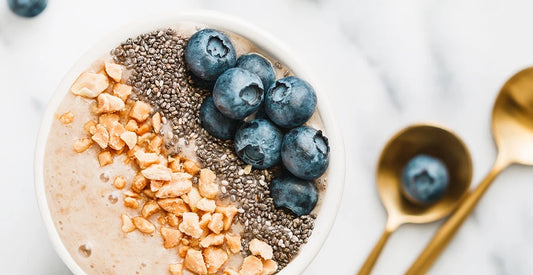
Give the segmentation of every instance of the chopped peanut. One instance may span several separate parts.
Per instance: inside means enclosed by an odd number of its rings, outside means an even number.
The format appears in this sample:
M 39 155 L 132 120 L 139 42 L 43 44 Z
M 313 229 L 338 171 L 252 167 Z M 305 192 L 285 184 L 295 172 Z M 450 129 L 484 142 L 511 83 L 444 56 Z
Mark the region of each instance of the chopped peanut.
M 96 127 L 97 123 L 95 121 L 91 120 L 90 120 L 84 124 L 84 130 L 91 135 L 94 135 L 96 131 Z
M 137 161 L 137 164 L 141 167 L 139 168 L 144 169 L 148 167 L 153 164 L 159 163 L 159 157 L 157 154 L 153 153 L 147 153 L 142 149 L 135 152 L 134 155 Z
M 241 250 L 241 239 L 240 235 L 228 233 L 225 235 L 226 243 L 230 251 L 235 254 L 240 252 Z
M 150 183 L 150 190 L 154 192 L 160 191 L 158 190 L 162 188 L 161 187 L 167 183 L 164 181 L 155 180 L 151 180 Z M 154 195 L 155 197 L 155 192 Z
M 151 131 L 151 125 L 147 122 L 143 123 L 142 123 L 135 132 L 139 135 L 142 135 L 147 133 Z
M 169 161 L 169 166 L 168 166 L 174 173 L 181 172 L 183 167 L 179 160 L 179 157 L 175 157 L 177 158 L 170 158 Z
M 263 270 L 261 274 L 262 275 L 268 275 L 272 274 L 277 271 L 278 266 L 277 262 L 274 261 L 270 259 L 268 260 L 263 261 Z
M 116 177 L 115 178 L 113 182 L 114 186 L 114 187 L 118 189 L 122 189 L 124 188 L 126 184 L 126 180 L 122 176 L 118 176 Z
M 74 144 L 74 151 L 78 153 L 81 153 L 85 151 L 91 146 L 93 142 L 91 139 L 87 138 L 82 138 L 77 140 L 76 140 Z
M 211 213 L 206 213 L 204 214 L 203 214 L 200 220 L 200 227 L 205 228 L 207 227 L 212 218 L 212 217 Z
M 161 152 L 161 148 L 163 143 L 163 139 L 159 136 L 155 136 L 155 137 L 151 139 L 147 147 L 148 151 L 153 152 L 158 154 Z
M 213 232 L 218 234 L 219 233 L 222 231 L 224 225 L 223 222 L 223 215 L 220 213 L 213 213 L 212 216 L 211 220 L 208 225 L 208 228 Z
M 214 200 L 206 199 L 207 198 L 202 198 L 197 204 L 197 208 L 202 211 L 207 212 L 214 212 L 216 208 L 216 204 Z
M 214 172 L 208 169 L 201 169 L 200 172 L 199 183 L 198 185 L 200 193 L 203 197 L 210 199 L 214 199 L 216 196 L 218 192 L 218 186 L 215 182 L 216 178 L 216 176 Z
M 113 87 L 113 94 L 118 97 L 122 99 L 125 103 L 126 101 L 132 92 L 132 87 L 128 85 L 120 83 L 116 83 Z
M 93 136 L 92 135 L 92 140 L 94 140 L 102 149 L 106 149 L 108 145 L 109 139 L 109 134 L 105 127 L 99 124 L 96 126 L 96 130 Z
M 226 268 L 223 273 L 223 275 L 238 275 L 240 274 L 236 271 L 230 268 Z
M 186 212 L 184 213 L 183 214 L 183 221 L 180 223 L 179 228 L 182 232 L 194 238 L 198 238 L 202 235 L 202 230 L 199 224 L 199 219 L 198 214 L 197 214 L 193 212 Z
M 202 252 L 198 250 L 192 249 L 188 249 L 183 263 L 185 267 L 189 270 L 198 274 L 207 274 L 207 268 L 202 255 Z
M 109 81 L 106 75 L 99 73 L 84 72 L 79 76 L 71 87 L 70 91 L 74 94 L 77 95 L 89 98 L 95 98 L 106 89 L 109 85 Z
M 124 205 L 129 208 L 136 209 L 140 208 L 139 207 L 139 204 L 137 200 L 131 197 L 125 197 L 124 200 Z
M 151 222 L 144 218 L 139 216 L 132 219 L 133 223 L 137 229 L 143 233 L 148 234 L 150 234 L 154 232 L 155 231 L 155 227 Z
M 180 246 L 178 250 L 178 254 L 181 258 L 185 258 L 188 250 L 190 247 L 187 245 L 183 245 L 181 246 Z M 186 239 L 182 239 L 182 244 L 185 240 L 186 242 Z
M 206 248 L 210 246 L 215 246 L 222 245 L 224 242 L 224 235 L 222 234 L 214 234 L 212 233 L 207 236 L 208 237 L 203 238 L 200 244 L 201 247 Z
M 233 219 L 238 212 L 237 208 L 236 207 L 232 205 L 227 205 L 229 206 L 217 206 L 215 212 L 220 213 L 222 213 L 224 216 L 224 230 L 229 230 L 233 221 Z
M 59 118 L 58 118 L 62 124 L 69 124 L 73 122 L 75 115 L 70 111 L 59 116 Z
M 164 247 L 168 249 L 170 248 L 177 247 L 181 240 L 182 234 L 179 230 L 165 227 L 161 227 L 160 232 L 163 238 L 164 242 Z
M 135 119 L 138 122 L 142 122 L 146 120 L 149 117 L 150 113 L 150 105 L 144 102 L 140 101 L 136 101 L 131 110 L 129 114 L 131 118 Z
M 183 214 L 184 213 L 190 211 L 189 207 L 187 205 L 182 199 L 178 198 L 168 198 L 166 199 L 158 199 L 157 202 L 161 208 L 165 210 L 166 211 L 178 216 L 182 216 Z
M 105 62 L 105 70 L 109 77 L 111 77 L 114 81 L 119 82 L 120 82 L 121 78 L 122 78 L 123 68 L 121 65 L 115 63 L 109 62 Z
M 103 167 L 109 164 L 113 163 L 113 158 L 111 154 L 111 152 L 107 151 L 103 151 L 98 155 L 98 159 L 99 161 L 100 167 Z
M 111 148 L 116 150 L 120 150 L 124 147 L 125 143 L 120 137 L 124 132 L 125 134 L 125 128 L 119 123 L 114 123 L 109 132 L 109 140 L 108 144 Z
M 190 191 L 192 187 L 192 183 L 190 179 L 190 175 L 185 173 L 173 173 L 171 176 L 171 181 L 160 188 L 159 189 L 156 194 L 156 197 L 160 198 L 164 198 L 177 197 L 185 194 Z
M 141 172 L 147 179 L 154 180 L 170 181 L 171 179 L 171 170 L 165 166 L 158 164 L 154 164 L 149 167 L 141 171 Z
M 169 273 L 172 275 L 181 275 L 183 274 L 182 270 L 183 268 L 182 264 L 178 263 L 174 264 L 170 264 L 169 267 Z
M 119 123 L 120 117 L 116 114 L 110 113 L 106 113 L 108 114 L 101 114 L 98 118 L 98 124 L 99 124 L 105 127 L 108 132 L 112 130 L 111 129 L 115 123 Z
M 265 242 L 261 241 L 257 239 L 254 239 L 249 242 L 249 249 L 253 256 L 254 255 L 259 256 L 265 260 L 267 260 L 272 259 L 273 255 L 273 250 L 271 246 Z
M 143 175 L 139 173 L 134 178 L 132 182 L 131 190 L 137 193 L 139 193 L 145 188 L 148 183 L 148 181 Z
M 224 263 L 228 260 L 228 256 L 227 254 L 223 249 L 215 247 L 209 247 L 205 249 L 204 248 L 203 253 L 204 257 L 208 272 L 208 273 L 213 274 L 211 273 L 216 273 Z
M 156 201 L 152 200 L 150 200 L 144 204 L 142 208 L 141 213 L 144 218 L 148 218 L 150 216 L 154 214 L 160 210 L 160 208 Z
M 177 215 L 171 213 L 167 213 L 166 218 L 166 220 L 169 225 L 177 228 L 179 225 L 179 219 Z
M 125 233 L 127 233 L 131 232 L 136 229 L 136 228 L 131 219 L 131 218 L 124 214 L 121 215 L 122 225 L 121 230 Z
M 134 148 L 134 147 L 137 143 L 137 137 L 136 133 L 129 131 L 124 131 L 120 136 L 121 140 L 123 140 L 128 147 L 130 149 Z
M 150 190 L 149 188 L 144 188 L 146 189 L 143 189 L 142 193 L 148 197 L 148 198 L 155 199 L 155 193 Z
M 125 107 L 125 105 L 123 101 L 118 97 L 111 95 L 107 93 L 101 93 L 98 97 L 97 99 L 98 105 L 97 113 L 111 113 L 119 111 L 122 111 Z
M 197 188 L 196 187 L 192 187 L 188 194 L 187 193 L 188 204 L 194 212 L 195 211 L 197 210 L 197 204 L 200 200 L 202 198 Z
M 125 127 L 127 131 L 136 132 L 138 129 L 138 125 L 136 121 L 132 119 L 128 121 Z
M 199 172 L 201 168 L 200 167 L 196 162 L 190 160 L 186 160 L 183 164 L 183 168 L 185 171 L 186 172 L 194 176 L 195 175 Z
M 154 131 L 157 133 L 161 130 L 161 116 L 159 112 L 156 112 L 152 117 L 152 123 Z
M 262 271 L 263 267 L 261 260 L 254 256 L 249 256 L 244 259 L 243 263 L 239 272 L 240 275 L 260 275 Z

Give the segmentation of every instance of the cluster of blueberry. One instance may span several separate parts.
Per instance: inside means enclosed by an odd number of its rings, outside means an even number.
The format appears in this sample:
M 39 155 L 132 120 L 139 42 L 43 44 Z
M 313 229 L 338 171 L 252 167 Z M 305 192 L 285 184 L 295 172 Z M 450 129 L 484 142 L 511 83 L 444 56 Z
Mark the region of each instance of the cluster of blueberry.
M 314 113 L 317 102 L 315 91 L 307 82 L 297 77 L 289 76 L 275 81 L 275 72 L 270 62 L 258 54 L 252 53 L 237 58 L 234 48 L 230 40 L 225 34 L 213 29 L 203 29 L 194 34 L 190 39 L 185 50 L 185 61 L 190 71 L 199 78 L 213 85 L 212 96 L 206 98 L 201 106 L 199 118 L 205 130 L 219 139 L 228 140 L 233 139 L 236 153 L 246 163 L 257 169 L 268 169 L 281 162 L 288 171 L 272 180 L 270 187 L 275 206 L 286 208 L 299 216 L 309 214 L 316 205 L 318 194 L 316 186 L 312 181 L 325 172 L 329 161 L 329 147 L 327 138 L 318 130 L 303 125 Z M 255 113 L 255 119 L 247 122 L 242 121 Z
M 22 17 L 34 17 L 38 15 L 46 8 L 48 0 L 8 0 L 8 5 L 11 10 L 16 14 Z

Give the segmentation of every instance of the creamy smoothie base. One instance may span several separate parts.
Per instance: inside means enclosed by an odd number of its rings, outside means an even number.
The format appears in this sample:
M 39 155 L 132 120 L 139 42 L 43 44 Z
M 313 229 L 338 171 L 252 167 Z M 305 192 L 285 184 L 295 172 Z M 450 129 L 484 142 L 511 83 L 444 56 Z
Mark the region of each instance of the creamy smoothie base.
M 83 270 L 92 274 L 164 274 L 169 272 L 169 264 L 182 263 L 183 259 L 179 255 L 179 246 L 169 249 L 163 248 L 163 240 L 158 233 L 161 226 L 158 215 L 151 215 L 148 219 L 158 229 L 152 234 L 145 234 L 137 230 L 127 233 L 122 232 L 121 214 L 131 217 L 139 216 L 140 209 L 147 198 L 141 197 L 139 209 L 127 208 L 124 203 L 125 193 L 139 170 L 133 162 L 125 164 L 126 154 L 114 156 L 114 162 L 101 168 L 97 155 L 102 151 L 95 143 L 82 153 L 75 152 L 73 148 L 77 139 L 87 137 L 85 123 L 90 120 L 98 121 L 93 112 L 95 101 L 68 93 L 55 113 L 59 116 L 69 112 L 73 114 L 72 122 L 64 124 L 60 119 L 54 119 L 47 142 L 44 164 L 44 174 L 47 199 L 54 223 L 66 248 Z M 233 204 L 240 210 L 230 231 L 242 235 L 242 252 L 230 256 L 224 266 L 239 270 L 243 260 L 249 253 L 249 241 L 257 238 L 268 243 L 273 249 L 273 259 L 279 263 L 279 271 L 296 255 L 311 233 L 314 220 L 320 206 L 320 201 L 311 215 L 299 217 L 273 207 L 272 200 L 268 198 L 268 183 L 272 176 L 272 171 L 253 169 L 240 161 L 231 149 L 232 145 L 213 138 L 199 126 L 197 109 L 209 91 L 197 85 L 183 66 L 183 54 L 177 47 L 176 70 L 183 74 L 181 80 L 173 85 L 163 78 L 151 84 L 157 87 L 144 87 L 139 76 L 142 72 L 124 51 L 130 50 L 137 51 L 136 45 L 142 45 L 142 40 L 131 39 L 111 52 L 111 57 L 105 56 L 102 60 L 111 58 L 128 69 L 122 76 L 134 90 L 130 100 L 141 100 L 151 104 L 153 114 L 157 112 L 161 113 L 163 126 L 160 133 L 164 140 L 165 154 L 185 157 L 215 172 L 219 187 L 217 204 Z M 163 30 L 145 34 L 147 39 L 178 37 L 175 41 L 184 45 L 187 38 L 199 28 L 205 26 L 187 23 L 175 27 L 173 31 Z M 269 57 L 249 41 L 237 35 L 225 32 L 232 40 L 238 55 L 255 52 Z M 278 77 L 290 75 L 290 71 L 278 62 L 270 58 Z M 318 113 L 315 113 L 307 124 L 318 129 L 323 129 Z M 123 176 L 127 184 L 125 189 L 119 191 L 112 182 L 118 176 Z M 324 175 L 315 181 L 319 190 L 324 190 L 326 184 Z M 178 100 L 182 106 L 180 111 L 167 103 Z M 198 176 L 191 178 L 194 185 L 198 185 Z M 175 91 L 165 96 L 164 88 Z M 102 61 L 97 61 L 95 68 L 101 67 Z M 187 94 L 181 94 L 177 91 L 189 90 Z M 184 274 L 191 274 L 184 268 Z M 224 268 L 218 270 L 221 275 Z

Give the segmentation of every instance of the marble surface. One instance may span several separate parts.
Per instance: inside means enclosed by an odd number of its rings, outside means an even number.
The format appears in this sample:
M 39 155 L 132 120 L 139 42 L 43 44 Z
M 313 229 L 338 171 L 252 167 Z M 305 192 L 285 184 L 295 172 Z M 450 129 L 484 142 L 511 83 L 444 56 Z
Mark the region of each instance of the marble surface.
M 163 11 L 197 8 L 218 10 L 244 18 L 277 36 L 296 52 L 318 81 L 329 88 L 330 99 L 346 143 L 347 168 L 345 192 L 336 223 L 325 245 L 305 274 L 355 274 L 383 230 L 386 214 L 378 198 L 374 180 L 375 163 L 382 146 L 394 132 L 413 122 L 434 121 L 452 127 L 464 140 L 471 150 L 475 169 L 473 186 L 477 184 L 489 170 L 496 156 L 489 125 L 493 100 L 504 81 L 516 71 L 533 63 L 532 2 L 512 0 L 370 0 L 366 1 L 334 0 L 210 1 L 206 0 L 176 1 L 155 0 L 105 1 L 50 0 L 48 9 L 40 16 L 30 20 L 18 18 L 9 12 L 6 1 L 0 2 L 0 115 L 3 119 L 0 144 L 0 163 L 2 195 L 0 202 L 0 254 L 2 274 L 65 274 L 69 272 L 52 249 L 38 212 L 33 190 L 32 165 L 33 149 L 42 113 L 57 84 L 75 60 L 100 38 L 117 27 L 147 16 L 156 16 Z M 513 166 L 499 177 L 430 272 L 434 274 L 533 274 L 533 199 L 533 168 Z M 403 226 L 392 236 L 375 268 L 374 274 L 403 274 L 441 223 Z

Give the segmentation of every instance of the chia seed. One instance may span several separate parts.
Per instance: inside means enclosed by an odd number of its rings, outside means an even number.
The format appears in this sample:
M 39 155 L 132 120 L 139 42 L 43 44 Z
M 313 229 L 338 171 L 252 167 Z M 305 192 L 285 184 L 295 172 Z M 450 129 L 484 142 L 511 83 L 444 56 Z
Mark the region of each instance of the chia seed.
M 242 236 L 243 256 L 249 255 L 248 244 L 254 238 L 267 242 L 273 249 L 274 259 L 279 265 L 278 271 L 287 265 L 298 253 L 301 246 L 306 243 L 313 229 L 315 216 L 307 215 L 298 217 L 284 210 L 275 208 L 268 187 L 273 175 L 273 171 L 252 169 L 238 158 L 234 152 L 233 141 L 223 141 L 213 137 L 202 128 L 198 117 L 201 103 L 211 93 L 206 84 L 198 80 L 188 71 L 184 61 L 184 51 L 189 38 L 181 36 L 171 29 L 142 34 L 135 38 L 130 38 L 111 51 L 114 61 L 129 68 L 131 74 L 128 79 L 128 84 L 132 86 L 134 93 L 133 97 L 150 103 L 156 111 L 161 112 L 163 121 L 172 124 L 173 134 L 166 148 L 173 148 L 179 139 L 194 142 L 196 155 L 205 167 L 215 172 L 221 181 L 219 197 L 240 203 L 239 214 L 235 219 L 245 227 Z M 282 64 L 276 63 L 275 67 L 282 68 Z M 194 178 L 195 185 L 198 178 Z

